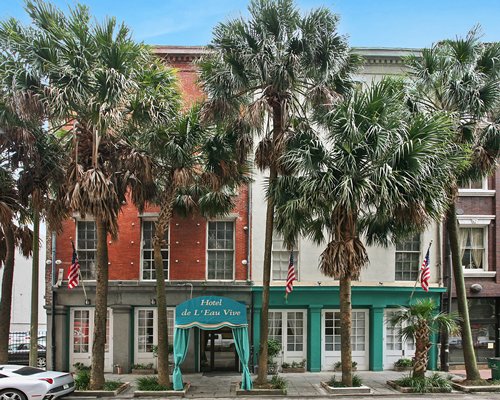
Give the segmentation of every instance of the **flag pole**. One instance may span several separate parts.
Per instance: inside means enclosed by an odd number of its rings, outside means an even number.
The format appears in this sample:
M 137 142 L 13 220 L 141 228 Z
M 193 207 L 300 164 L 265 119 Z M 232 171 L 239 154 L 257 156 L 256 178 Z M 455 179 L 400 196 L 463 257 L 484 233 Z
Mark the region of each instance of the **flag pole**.
M 416 289 L 416 286 L 420 279 L 421 275 L 421 268 L 419 268 L 412 292 L 410 296 L 409 302 L 411 303 L 414 293 Z M 431 240 L 428 247 L 427 252 L 424 253 L 424 258 L 428 251 L 429 252 L 432 245 L 433 241 Z
M 85 303 L 86 305 L 89 304 L 85 287 L 83 278 L 81 274 L 81 270 L 79 268 L 78 272 L 80 280 L 82 284 L 82 288 L 84 293 Z

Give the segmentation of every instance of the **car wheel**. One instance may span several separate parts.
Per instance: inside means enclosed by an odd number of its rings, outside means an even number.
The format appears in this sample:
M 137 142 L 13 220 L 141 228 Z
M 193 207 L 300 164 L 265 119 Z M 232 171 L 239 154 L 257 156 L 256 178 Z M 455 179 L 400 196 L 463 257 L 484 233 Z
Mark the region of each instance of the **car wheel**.
M 40 368 L 46 368 L 46 358 L 44 357 L 38 357 L 37 362 L 37 367 Z
M 0 400 L 27 400 L 27 398 L 25 394 L 17 390 L 13 389 L 7 389 L 0 392 Z

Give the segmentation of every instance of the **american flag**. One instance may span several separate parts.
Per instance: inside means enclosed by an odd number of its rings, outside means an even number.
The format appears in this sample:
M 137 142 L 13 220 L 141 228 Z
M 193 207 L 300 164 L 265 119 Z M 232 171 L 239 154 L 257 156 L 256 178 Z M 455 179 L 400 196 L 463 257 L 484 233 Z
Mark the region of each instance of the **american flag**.
M 68 288 L 70 289 L 74 288 L 79 285 L 79 281 L 80 265 L 79 265 L 77 253 L 73 242 L 72 241 L 73 253 L 72 258 L 72 262 L 68 272 Z
M 285 288 L 286 295 L 293 291 L 293 283 L 296 279 L 294 264 L 293 251 L 291 251 L 290 255 L 286 285 L 286 290 Z
M 428 292 L 429 288 L 430 270 L 429 264 L 430 260 L 429 259 L 430 245 L 421 266 L 421 274 L 420 276 L 421 286 L 424 291 Z

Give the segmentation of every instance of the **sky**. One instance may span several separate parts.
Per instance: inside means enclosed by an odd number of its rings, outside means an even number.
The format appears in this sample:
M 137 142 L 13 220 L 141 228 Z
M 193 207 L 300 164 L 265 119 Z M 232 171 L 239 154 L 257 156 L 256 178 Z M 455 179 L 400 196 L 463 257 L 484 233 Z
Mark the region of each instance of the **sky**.
M 340 16 L 339 32 L 348 35 L 350 45 L 356 47 L 386 47 L 415 48 L 430 47 L 434 42 L 444 39 L 465 36 L 472 27 L 479 23 L 484 41 L 500 41 L 500 0 L 295 0 L 300 9 L 305 11 L 322 6 L 327 7 Z M 89 6 L 93 15 L 99 20 L 112 15 L 130 27 L 135 39 L 149 44 L 164 45 L 204 45 L 210 42 L 213 27 L 218 23 L 247 14 L 247 0 L 80 0 L 79 2 Z M 14 17 L 25 23 L 30 23 L 24 11 L 23 0 L 0 0 L 0 19 Z M 53 0 L 54 3 L 64 10 L 75 4 L 75 0 Z

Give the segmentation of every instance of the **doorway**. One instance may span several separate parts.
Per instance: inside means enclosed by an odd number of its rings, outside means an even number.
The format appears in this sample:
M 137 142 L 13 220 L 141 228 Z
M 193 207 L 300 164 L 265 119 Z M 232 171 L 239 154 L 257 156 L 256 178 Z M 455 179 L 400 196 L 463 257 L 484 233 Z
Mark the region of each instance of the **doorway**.
M 201 372 L 226 371 L 239 371 L 239 359 L 235 348 L 235 344 L 232 331 L 228 326 L 214 331 L 204 330 L 200 330 L 200 360 L 201 358 L 200 366 Z

